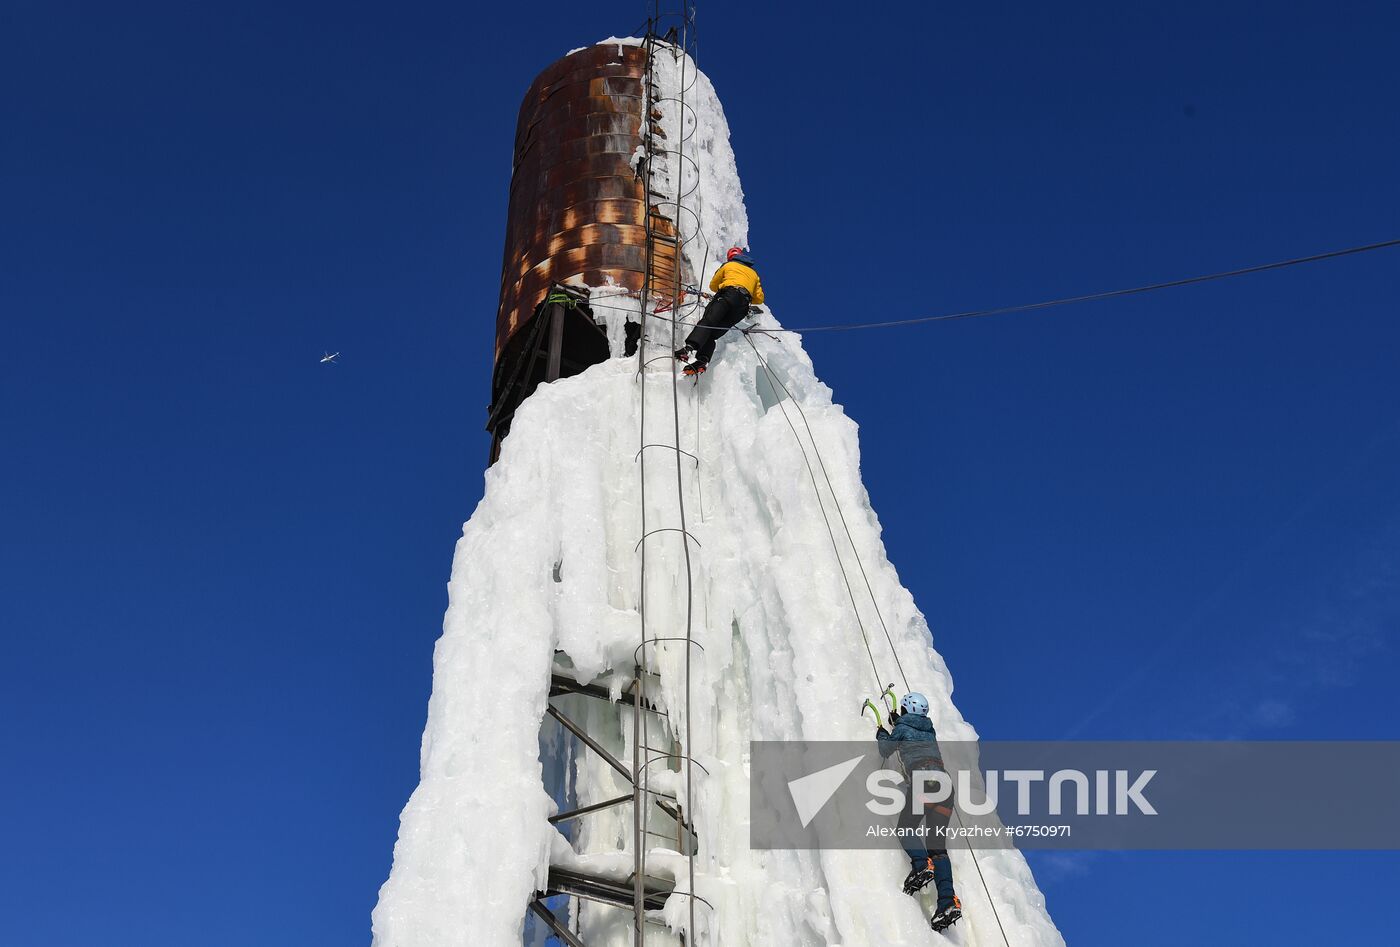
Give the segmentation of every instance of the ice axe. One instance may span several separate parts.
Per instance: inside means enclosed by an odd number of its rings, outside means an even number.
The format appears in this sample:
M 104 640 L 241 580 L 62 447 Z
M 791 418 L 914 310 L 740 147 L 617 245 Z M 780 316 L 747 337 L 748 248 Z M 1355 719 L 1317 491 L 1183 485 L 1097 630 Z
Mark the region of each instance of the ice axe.
M 892 715 L 896 712 L 898 702 L 893 684 L 891 682 L 880 696 L 888 701 L 888 706 L 889 714 Z
M 878 728 L 883 729 L 885 725 L 882 719 L 880 706 L 872 699 L 866 698 L 862 704 L 861 713 L 863 717 L 867 708 L 874 713 Z M 888 713 L 892 714 L 896 707 L 894 694 L 893 683 L 889 683 L 884 691 L 878 697 L 888 700 Z

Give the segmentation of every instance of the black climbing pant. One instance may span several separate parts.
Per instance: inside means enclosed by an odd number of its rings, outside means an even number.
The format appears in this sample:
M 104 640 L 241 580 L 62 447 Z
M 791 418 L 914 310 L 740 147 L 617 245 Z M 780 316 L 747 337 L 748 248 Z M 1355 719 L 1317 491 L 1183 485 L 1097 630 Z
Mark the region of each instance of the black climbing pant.
M 685 345 L 695 351 L 694 361 L 704 365 L 712 359 L 717 341 L 747 315 L 749 304 L 749 295 L 739 287 L 729 286 L 721 289 L 710 300 L 701 319 L 688 336 Z
M 950 799 L 947 804 L 921 803 L 907 803 L 898 820 L 901 844 L 916 869 L 928 864 L 932 868 L 938 899 L 937 905 L 940 910 L 954 905 L 955 889 L 951 865 L 946 849 L 946 840 L 939 833 L 947 828 L 952 812 Z M 903 785 L 908 790 L 908 782 Z

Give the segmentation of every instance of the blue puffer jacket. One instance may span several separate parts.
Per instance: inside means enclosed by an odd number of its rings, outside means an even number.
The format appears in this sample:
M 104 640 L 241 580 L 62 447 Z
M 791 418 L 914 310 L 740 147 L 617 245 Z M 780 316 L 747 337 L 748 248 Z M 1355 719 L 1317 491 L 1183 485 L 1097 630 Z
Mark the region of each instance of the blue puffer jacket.
M 910 713 L 899 716 L 891 733 L 878 729 L 876 735 L 881 756 L 886 759 L 897 750 L 906 771 L 942 769 L 942 763 L 935 730 L 928 716 Z

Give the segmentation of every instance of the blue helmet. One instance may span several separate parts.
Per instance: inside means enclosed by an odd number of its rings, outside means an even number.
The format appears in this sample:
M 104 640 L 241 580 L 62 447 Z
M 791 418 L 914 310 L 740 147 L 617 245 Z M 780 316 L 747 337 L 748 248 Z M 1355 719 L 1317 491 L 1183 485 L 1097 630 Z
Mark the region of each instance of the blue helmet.
M 929 703 L 925 696 L 915 691 L 904 696 L 900 703 L 900 713 L 905 714 L 911 713 L 921 715 L 927 715 L 929 710 Z

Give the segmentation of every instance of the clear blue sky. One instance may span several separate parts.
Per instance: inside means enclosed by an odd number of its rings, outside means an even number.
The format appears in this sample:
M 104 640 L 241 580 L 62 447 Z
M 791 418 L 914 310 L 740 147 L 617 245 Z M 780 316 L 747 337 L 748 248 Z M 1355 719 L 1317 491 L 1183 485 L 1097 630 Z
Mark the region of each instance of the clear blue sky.
M 533 74 L 569 49 L 638 26 L 647 4 L 88 3 L 12 0 L 0 9 L 0 576 L 3 866 L 0 881 L 7 944 L 290 945 L 362 943 L 416 765 L 453 541 L 480 494 L 488 381 L 514 117 Z M 1400 738 L 1394 702 L 1400 612 L 1400 251 L 1045 314 L 807 339 L 819 372 L 862 426 L 865 472 L 895 562 L 935 629 L 965 714 L 991 738 Z M 765 282 L 776 312 L 790 324 L 884 319 L 1094 291 L 1400 236 L 1400 16 L 1393 3 L 867 4 L 797 13 L 705 0 L 700 11 L 701 59 L 727 106 Z M 1400 926 L 1400 854 L 1231 854 L 1037 856 L 1050 909 L 1073 944 L 1377 942 Z M 1299 817 L 1328 814 L 1301 779 Z M 858 681 L 830 681 L 832 700 L 848 700 Z M 343 351 L 343 366 L 318 365 L 323 349 Z

